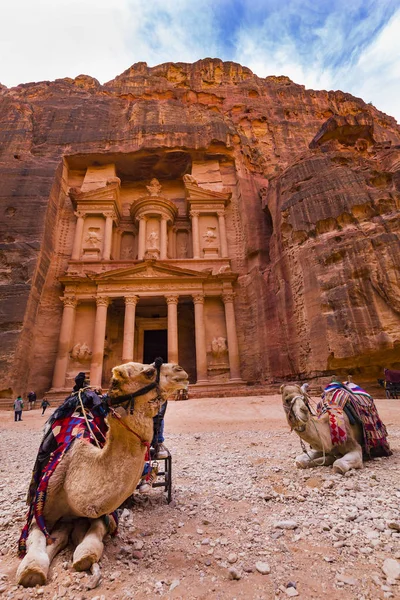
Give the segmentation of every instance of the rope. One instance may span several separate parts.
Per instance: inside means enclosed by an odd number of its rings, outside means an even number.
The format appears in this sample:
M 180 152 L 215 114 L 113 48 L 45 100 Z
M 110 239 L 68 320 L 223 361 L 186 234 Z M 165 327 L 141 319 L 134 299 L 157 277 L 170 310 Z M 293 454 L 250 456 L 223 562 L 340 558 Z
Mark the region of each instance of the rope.
M 78 396 L 80 403 L 83 415 L 88 429 L 89 435 L 92 435 L 98 448 L 101 449 L 100 445 L 96 437 L 93 433 L 89 424 L 89 422 L 87 418 L 86 410 L 83 403 L 81 395 L 82 390 L 82 387 L 78 392 Z M 86 389 L 88 388 L 83 388 L 83 390 Z

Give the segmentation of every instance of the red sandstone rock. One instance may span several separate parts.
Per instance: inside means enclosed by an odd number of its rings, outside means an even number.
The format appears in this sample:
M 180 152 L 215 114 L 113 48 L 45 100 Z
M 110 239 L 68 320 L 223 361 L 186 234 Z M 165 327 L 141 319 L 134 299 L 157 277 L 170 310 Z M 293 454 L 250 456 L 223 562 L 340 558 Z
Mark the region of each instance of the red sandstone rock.
M 238 273 L 236 311 L 243 378 L 250 382 L 324 374 L 334 369 L 353 370 L 364 378 L 374 378 L 384 366 L 400 368 L 399 233 L 400 167 L 400 132 L 395 120 L 347 93 L 308 90 L 284 77 L 259 78 L 244 66 L 207 58 L 194 64 L 168 63 L 151 68 L 140 62 L 103 86 L 90 76 L 21 85 L 11 89 L 0 87 L 0 170 L 1 176 L 0 275 L 0 313 L 1 395 L 8 396 L 34 387 L 40 394 L 49 388 L 56 354 L 61 311 L 59 277 L 65 271 L 72 234 L 65 224 L 73 219 L 66 181 L 66 165 L 78 175 L 90 158 L 90 164 L 117 161 L 123 177 L 133 179 L 172 179 L 190 171 L 191 160 L 219 160 L 224 184 L 237 186 L 240 212 L 227 223 L 233 270 Z

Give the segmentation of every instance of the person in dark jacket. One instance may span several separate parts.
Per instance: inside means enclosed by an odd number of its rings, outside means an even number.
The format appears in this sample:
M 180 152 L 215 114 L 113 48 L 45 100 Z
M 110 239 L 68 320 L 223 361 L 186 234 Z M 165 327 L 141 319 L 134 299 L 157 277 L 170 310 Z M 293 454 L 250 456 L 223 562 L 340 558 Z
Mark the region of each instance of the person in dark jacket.
M 37 397 L 35 392 L 34 391 L 30 391 L 28 394 L 29 410 L 31 410 L 35 408 L 35 405 Z

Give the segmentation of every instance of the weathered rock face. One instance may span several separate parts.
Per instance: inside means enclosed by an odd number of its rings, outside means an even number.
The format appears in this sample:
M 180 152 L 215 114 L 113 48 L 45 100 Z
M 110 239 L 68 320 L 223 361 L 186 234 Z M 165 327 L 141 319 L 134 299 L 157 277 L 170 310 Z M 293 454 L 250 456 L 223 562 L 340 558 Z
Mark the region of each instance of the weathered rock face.
M 373 379 L 384 366 L 400 368 L 399 230 L 400 174 L 400 130 L 393 119 L 346 93 L 307 90 L 284 77 L 257 78 L 247 67 L 208 58 L 194 64 L 165 64 L 152 68 L 141 62 L 103 86 L 88 76 L 22 85 L 12 89 L 0 87 L 0 174 L 1 215 L 0 234 L 1 394 L 5 397 L 33 386 L 40 393 L 49 388 L 56 351 L 61 312 L 59 276 L 64 273 L 69 257 L 59 235 L 72 236 L 62 224 L 72 216 L 68 188 L 88 164 L 117 163 L 119 176 L 128 180 L 172 179 L 190 172 L 191 161 L 219 162 L 225 185 L 236 189 L 241 218 L 228 220 L 228 241 L 235 254 L 231 267 L 239 274 L 235 304 L 243 378 L 252 382 L 351 370 L 362 379 Z

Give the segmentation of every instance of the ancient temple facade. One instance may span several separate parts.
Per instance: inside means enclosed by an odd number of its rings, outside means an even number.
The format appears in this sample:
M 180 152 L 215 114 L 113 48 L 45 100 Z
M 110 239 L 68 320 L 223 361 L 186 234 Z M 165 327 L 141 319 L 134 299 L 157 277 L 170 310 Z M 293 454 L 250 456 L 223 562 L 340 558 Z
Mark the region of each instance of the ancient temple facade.
M 196 164 L 192 164 L 192 173 L 162 182 L 155 178 L 126 182 L 118 176 L 116 164 L 89 165 L 80 175 L 80 186 L 68 186 L 68 195 L 73 213 L 71 250 L 64 273 L 58 278 L 63 290 L 61 300 L 63 307 L 59 330 L 58 348 L 50 394 L 70 389 L 78 371 L 87 371 L 93 386 L 108 386 L 112 366 L 131 361 L 150 363 L 159 355 L 166 361 L 179 363 L 188 371 L 191 383 L 198 387 L 215 385 L 229 388 L 242 383 L 240 358 L 234 300 L 237 275 L 232 268 L 231 250 L 227 235 L 226 215 L 231 212 L 232 191 L 218 177 L 202 186 L 196 177 Z M 75 172 L 70 168 L 71 182 Z

